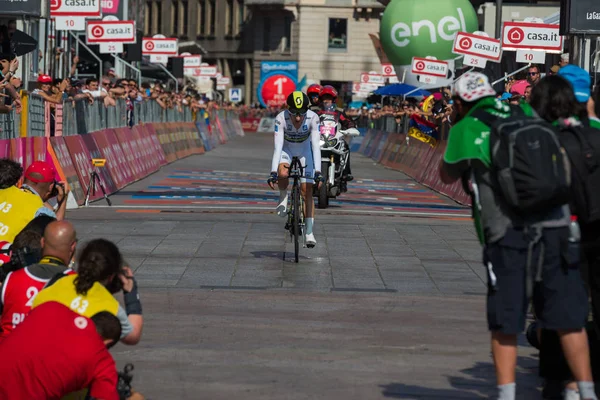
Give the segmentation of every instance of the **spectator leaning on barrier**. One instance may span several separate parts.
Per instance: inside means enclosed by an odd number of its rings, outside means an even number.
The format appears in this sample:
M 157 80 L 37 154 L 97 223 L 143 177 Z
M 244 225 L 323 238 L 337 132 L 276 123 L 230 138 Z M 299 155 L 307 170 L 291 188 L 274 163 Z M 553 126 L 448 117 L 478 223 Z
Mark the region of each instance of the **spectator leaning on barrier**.
M 516 390 L 517 335 L 524 330 L 529 297 L 532 291 L 537 318 L 543 327 L 557 331 L 573 374 L 576 378 L 582 399 L 596 399 L 591 372 L 587 336 L 583 328 L 587 314 L 587 300 L 577 263 L 566 265 L 567 255 L 563 254 L 569 235 L 570 216 L 567 204 L 560 206 L 548 206 L 548 212 L 521 214 L 505 198 L 492 168 L 493 161 L 490 146 L 491 125 L 481 120 L 502 120 L 513 116 L 532 117 L 533 111 L 526 103 L 513 108 L 500 102 L 487 77 L 480 73 L 466 73 L 455 83 L 454 107 L 458 115 L 450 133 L 440 172 L 442 182 L 450 184 L 460 179 L 471 178 L 473 187 L 472 196 L 474 217 L 479 238 L 484 246 L 484 262 L 488 274 L 487 317 L 491 338 L 498 390 L 498 400 L 515 400 Z M 535 277 L 542 276 L 541 281 L 536 278 L 534 287 L 532 268 L 538 265 Z M 529 128 L 537 122 L 532 118 Z
M 52 302 L 35 308 L 16 331 L 0 343 L 0 351 L 2 358 L 0 365 L 0 398 L 15 400 L 44 399 L 60 399 L 67 395 L 89 389 L 89 396 L 94 399 L 111 400 L 120 400 L 117 390 L 118 378 L 115 362 L 108 349 L 118 342 L 122 330 L 118 318 L 107 312 L 97 312 L 89 318 L 80 315 L 60 303 Z
M 45 284 L 57 274 L 62 274 L 66 272 L 71 261 L 75 254 L 77 241 L 75 230 L 71 223 L 64 221 L 57 221 L 49 224 L 44 233 L 41 244 L 42 248 L 42 258 L 38 263 L 24 267 L 18 270 L 10 272 L 2 284 L 2 294 L 1 298 L 2 310 L 0 320 L 2 332 L 0 334 L 0 338 L 4 339 L 25 319 L 31 308 L 32 300 L 37 293 L 42 290 Z
M 66 209 L 66 202 L 68 194 L 68 184 L 65 182 L 56 182 L 56 173 L 53 166 L 45 161 L 36 161 L 29 166 L 25 172 L 24 181 L 22 188 L 23 191 L 37 195 L 46 205 L 39 209 L 35 216 L 42 215 L 48 215 L 61 220 L 65 219 Z M 58 207 L 56 213 L 47 201 L 56 197 Z
M 143 326 L 142 307 L 138 293 L 137 284 L 131 270 L 127 267 L 122 266 L 123 261 L 119 250 L 112 242 L 102 239 L 96 239 L 89 242 L 80 253 L 77 262 L 77 275 L 58 275 L 47 284 L 46 288 L 35 297 L 32 309 L 48 302 L 58 302 L 70 307 L 82 315 L 89 317 L 100 311 L 108 311 L 119 319 L 122 328 L 121 341 L 126 344 L 133 345 L 137 344 L 141 338 Z M 123 290 L 125 311 L 113 295 Z
M 10 101 L 6 101 L 4 96 L 0 96 L 0 113 L 8 113 L 14 108 L 18 114 L 21 110 L 21 98 L 11 81 L 15 74 L 19 66 L 18 59 L 9 53 L 0 53 L 0 94 L 4 94 L 7 93 Z

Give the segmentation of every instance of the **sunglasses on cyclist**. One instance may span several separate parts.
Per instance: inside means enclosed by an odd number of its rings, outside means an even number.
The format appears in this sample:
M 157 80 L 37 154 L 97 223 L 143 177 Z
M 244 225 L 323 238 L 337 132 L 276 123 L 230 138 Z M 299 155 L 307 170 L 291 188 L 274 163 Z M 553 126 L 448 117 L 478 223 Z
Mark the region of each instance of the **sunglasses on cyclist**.
M 307 111 L 293 110 L 289 110 L 290 114 L 294 115 L 295 116 L 303 116 L 305 115 Z

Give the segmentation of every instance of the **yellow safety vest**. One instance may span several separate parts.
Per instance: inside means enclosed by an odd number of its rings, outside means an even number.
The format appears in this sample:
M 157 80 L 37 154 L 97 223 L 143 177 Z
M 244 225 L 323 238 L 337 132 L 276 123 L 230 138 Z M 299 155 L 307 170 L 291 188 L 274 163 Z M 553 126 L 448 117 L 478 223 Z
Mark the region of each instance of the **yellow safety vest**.
M 33 304 L 32 309 L 42 304 L 52 301 L 58 302 L 68 307 L 73 311 L 83 316 L 90 318 L 99 312 L 106 311 L 116 316 L 119 308 L 119 303 L 109 291 L 99 282 L 95 282 L 86 295 L 81 295 L 76 292 L 74 281 L 78 274 L 63 276 L 50 286 L 45 288 L 36 295 Z
M 37 211 L 44 206 L 41 198 L 36 194 L 20 190 L 15 185 L 6 189 L 0 190 L 0 241 L 6 241 L 12 243 L 14 239 L 29 222 L 33 220 Z

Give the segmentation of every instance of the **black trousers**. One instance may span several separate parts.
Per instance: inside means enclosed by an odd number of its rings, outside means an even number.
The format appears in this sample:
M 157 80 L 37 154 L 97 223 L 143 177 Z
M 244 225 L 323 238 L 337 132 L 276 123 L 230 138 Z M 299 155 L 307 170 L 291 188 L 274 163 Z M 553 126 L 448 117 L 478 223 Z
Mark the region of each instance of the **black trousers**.
M 594 235 L 595 237 L 584 239 L 581 270 L 592 301 L 593 322 L 588 323 L 587 330 L 590 346 L 590 356 L 593 375 L 596 382 L 600 381 L 600 235 Z M 539 363 L 540 376 L 548 380 L 569 380 L 573 379 L 571 372 L 568 366 L 561 347 L 559 338 L 556 331 L 542 330 Z

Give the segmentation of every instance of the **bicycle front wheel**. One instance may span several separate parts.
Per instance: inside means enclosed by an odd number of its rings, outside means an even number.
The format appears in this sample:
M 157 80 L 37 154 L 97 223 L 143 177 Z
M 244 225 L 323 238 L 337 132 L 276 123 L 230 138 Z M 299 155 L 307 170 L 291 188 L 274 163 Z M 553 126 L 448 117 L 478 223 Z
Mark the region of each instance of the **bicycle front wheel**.
M 292 190 L 292 196 L 293 218 L 293 231 L 295 254 L 295 262 L 298 263 L 299 259 L 299 252 L 300 230 L 300 213 L 302 212 L 300 202 L 300 190 L 299 185 L 295 184 Z

